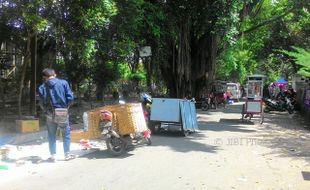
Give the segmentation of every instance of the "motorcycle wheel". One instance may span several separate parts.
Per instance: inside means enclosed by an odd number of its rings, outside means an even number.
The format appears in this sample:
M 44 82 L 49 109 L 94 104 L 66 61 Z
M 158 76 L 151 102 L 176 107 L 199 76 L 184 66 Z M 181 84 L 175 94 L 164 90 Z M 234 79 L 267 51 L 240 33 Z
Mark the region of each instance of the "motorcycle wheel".
M 209 104 L 205 105 L 202 107 L 202 111 L 207 111 L 209 109 L 209 105 L 207 105 Z
M 295 113 L 294 112 L 294 109 L 291 107 L 288 108 L 288 113 L 291 114 Z
M 212 104 L 214 105 L 214 109 L 217 109 L 218 103 L 215 99 L 214 102 Z M 211 105 L 211 107 L 212 107 L 212 106 Z
M 111 137 L 106 139 L 106 143 L 107 147 L 109 153 L 114 156 L 118 156 L 122 155 L 125 151 L 125 142 L 124 142 L 119 138 L 113 136 Z
M 144 140 L 145 138 L 146 143 L 148 146 L 152 144 L 152 142 L 150 138 L 145 137 Z
M 266 107 L 265 107 L 263 111 L 266 113 L 269 113 L 270 111 L 270 109 Z

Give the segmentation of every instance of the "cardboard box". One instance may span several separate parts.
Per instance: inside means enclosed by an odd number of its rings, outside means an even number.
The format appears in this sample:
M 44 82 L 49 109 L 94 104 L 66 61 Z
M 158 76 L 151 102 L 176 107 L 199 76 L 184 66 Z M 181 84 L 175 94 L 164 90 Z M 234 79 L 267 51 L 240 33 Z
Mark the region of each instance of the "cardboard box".
M 89 132 L 90 131 L 77 130 L 73 130 L 73 132 L 72 130 L 70 134 L 71 136 L 71 142 L 80 142 L 81 139 L 89 139 L 91 136 Z
M 30 120 L 16 120 L 16 130 L 17 132 L 26 133 L 32 132 L 39 131 L 39 120 L 37 119 L 32 119 Z

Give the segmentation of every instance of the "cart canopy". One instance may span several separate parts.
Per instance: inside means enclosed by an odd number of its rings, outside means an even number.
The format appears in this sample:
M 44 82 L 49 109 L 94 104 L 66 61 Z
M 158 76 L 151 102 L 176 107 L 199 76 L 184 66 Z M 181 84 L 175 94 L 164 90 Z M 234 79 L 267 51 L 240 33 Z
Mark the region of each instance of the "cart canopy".
M 281 78 L 279 79 L 275 81 L 274 80 L 274 84 L 279 85 L 285 85 L 289 83 L 283 78 Z

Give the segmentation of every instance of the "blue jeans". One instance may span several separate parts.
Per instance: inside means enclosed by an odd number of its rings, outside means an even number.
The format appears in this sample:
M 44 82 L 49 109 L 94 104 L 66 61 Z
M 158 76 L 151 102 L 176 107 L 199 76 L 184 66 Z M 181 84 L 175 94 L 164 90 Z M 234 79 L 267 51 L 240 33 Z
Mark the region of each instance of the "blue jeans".
M 67 120 L 63 127 L 60 127 L 55 123 L 49 120 L 47 120 L 48 141 L 49 145 L 49 150 L 51 155 L 57 154 L 56 153 L 56 132 L 58 127 L 59 127 L 62 133 L 63 141 L 63 146 L 64 154 L 66 155 L 69 153 L 70 149 L 70 131 L 69 120 Z

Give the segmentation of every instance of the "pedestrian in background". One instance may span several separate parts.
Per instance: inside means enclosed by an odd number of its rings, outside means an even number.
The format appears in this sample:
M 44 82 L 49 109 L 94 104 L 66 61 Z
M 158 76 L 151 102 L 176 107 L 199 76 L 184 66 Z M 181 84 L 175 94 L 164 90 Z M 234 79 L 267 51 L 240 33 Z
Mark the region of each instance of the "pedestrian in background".
M 71 103 L 73 102 L 74 98 L 72 91 L 67 81 L 57 78 L 56 77 L 55 69 L 47 68 L 42 71 L 42 74 L 44 82 L 39 86 L 39 93 L 41 102 L 41 106 L 46 116 L 46 122 L 48 134 L 48 141 L 49 145 L 50 157 L 47 161 L 55 162 L 56 148 L 56 132 L 58 127 L 62 130 L 63 143 L 63 148 L 64 152 L 65 160 L 69 160 L 75 158 L 70 152 L 70 131 L 68 109 Z M 56 120 L 56 110 L 67 110 L 66 114 L 62 114 L 64 117 L 63 122 L 59 122 L 59 120 Z

